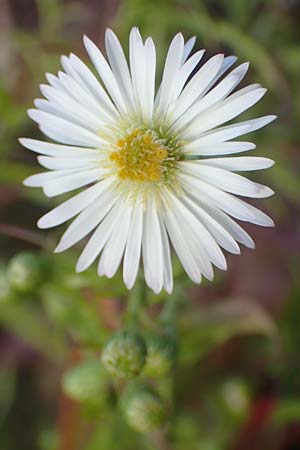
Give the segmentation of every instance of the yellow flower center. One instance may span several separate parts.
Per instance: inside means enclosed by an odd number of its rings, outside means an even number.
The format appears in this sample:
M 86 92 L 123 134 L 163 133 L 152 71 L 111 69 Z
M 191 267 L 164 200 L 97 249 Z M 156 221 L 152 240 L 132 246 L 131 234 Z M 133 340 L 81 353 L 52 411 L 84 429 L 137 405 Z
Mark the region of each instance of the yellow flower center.
M 156 182 L 160 181 L 164 174 L 164 170 L 166 167 L 169 154 L 168 149 L 164 144 L 164 140 L 159 138 L 158 134 L 152 130 L 145 130 L 141 128 L 136 128 L 117 142 L 115 151 L 111 152 L 110 156 L 110 160 L 116 164 L 119 178 L 123 180 L 129 180 L 141 182 Z

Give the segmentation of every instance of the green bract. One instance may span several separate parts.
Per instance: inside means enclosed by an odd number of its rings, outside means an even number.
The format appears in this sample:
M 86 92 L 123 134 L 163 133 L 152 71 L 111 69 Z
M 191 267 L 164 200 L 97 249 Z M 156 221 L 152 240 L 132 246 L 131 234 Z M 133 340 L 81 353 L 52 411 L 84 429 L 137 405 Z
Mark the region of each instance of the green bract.
M 131 378 L 137 376 L 141 371 L 145 363 L 147 350 L 143 338 L 138 333 L 130 331 L 119 331 L 114 334 L 105 345 L 102 352 L 102 363 L 111 374 L 118 377 L 122 377 Z
M 157 335 L 151 334 L 146 338 L 147 350 L 147 354 L 146 363 L 143 370 L 144 374 L 151 377 L 161 377 L 169 373 L 174 366 L 177 356 L 177 344 L 176 340 L 172 337 L 167 335 Z
M 166 422 L 168 414 L 168 409 L 165 403 L 157 393 L 149 387 L 141 384 L 134 385 L 129 387 L 125 392 L 121 400 L 121 409 L 128 424 L 137 431 L 147 433 L 163 427 Z

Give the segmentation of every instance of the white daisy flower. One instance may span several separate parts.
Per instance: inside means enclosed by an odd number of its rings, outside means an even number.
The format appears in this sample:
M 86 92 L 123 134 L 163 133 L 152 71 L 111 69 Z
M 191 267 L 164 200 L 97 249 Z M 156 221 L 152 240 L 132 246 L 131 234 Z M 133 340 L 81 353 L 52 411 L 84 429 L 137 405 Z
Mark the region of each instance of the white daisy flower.
M 221 248 L 236 254 L 240 253 L 239 243 L 251 248 L 255 246 L 250 236 L 234 219 L 250 222 L 263 226 L 273 226 L 273 221 L 264 213 L 234 195 L 256 198 L 268 197 L 274 193 L 268 187 L 248 180 L 235 172 L 262 169 L 272 166 L 273 161 L 263 157 L 226 156 L 254 149 L 255 145 L 250 142 L 234 141 L 237 137 L 258 129 L 274 120 L 274 115 L 223 126 L 228 122 L 258 102 L 267 91 L 256 83 L 232 93 L 248 71 L 248 62 L 228 72 L 237 59 L 231 56 L 215 55 L 197 69 L 205 50 L 190 55 L 196 39 L 190 39 L 185 43 L 182 34 L 177 34 L 170 44 L 159 89 L 155 94 L 156 54 L 155 46 L 151 37 L 143 41 L 137 28 L 132 28 L 129 41 L 129 65 L 118 39 L 110 29 L 106 30 L 105 41 L 108 62 L 91 39 L 84 37 L 84 45 L 97 72 L 97 76 L 74 54 L 62 57 L 61 62 L 64 70 L 55 75 L 47 74 L 49 85 L 40 85 L 44 99 L 35 100 L 36 109 L 29 110 L 29 116 L 38 123 L 42 132 L 58 143 L 51 143 L 30 139 L 21 139 L 22 146 L 40 154 L 37 161 L 49 171 L 31 176 L 24 181 L 25 186 L 42 187 L 47 196 L 52 197 L 81 188 L 87 187 L 42 217 L 38 222 L 39 228 L 51 228 L 75 218 L 65 231 L 55 252 L 64 251 L 92 233 L 77 262 L 76 270 L 80 272 L 86 269 L 99 257 L 98 274 L 110 277 L 114 276 L 123 258 L 123 278 L 128 289 L 134 285 L 142 256 L 146 283 L 157 294 L 164 288 L 170 294 L 173 287 L 171 256 L 171 243 L 189 277 L 196 283 L 200 283 L 202 275 L 212 281 L 214 265 L 226 271 L 226 261 Z

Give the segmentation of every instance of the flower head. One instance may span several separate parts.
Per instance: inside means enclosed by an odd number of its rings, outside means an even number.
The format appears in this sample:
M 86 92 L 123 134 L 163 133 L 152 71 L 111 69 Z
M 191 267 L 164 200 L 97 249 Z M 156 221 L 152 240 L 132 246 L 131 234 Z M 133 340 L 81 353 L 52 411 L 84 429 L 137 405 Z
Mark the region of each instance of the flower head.
M 196 39 L 190 39 L 185 43 L 182 34 L 177 34 L 170 44 L 159 89 L 155 92 L 156 54 L 155 45 L 150 37 L 143 41 L 137 28 L 132 28 L 129 41 L 129 66 L 117 37 L 111 30 L 106 30 L 105 41 L 108 62 L 92 41 L 85 37 L 84 44 L 96 71 L 97 76 L 74 54 L 62 57 L 63 70 L 56 76 L 47 73 L 48 85 L 41 85 L 41 91 L 45 98 L 35 100 L 36 109 L 29 110 L 29 116 L 38 123 L 42 132 L 57 143 L 51 143 L 29 139 L 21 139 L 21 143 L 27 148 L 40 154 L 37 161 L 49 171 L 29 177 L 24 182 L 26 186 L 42 187 L 46 195 L 50 197 L 85 188 L 41 218 L 38 223 L 39 228 L 51 228 L 75 218 L 62 236 L 56 251 L 66 250 L 88 235 L 92 234 L 77 263 L 77 271 L 83 271 L 99 257 L 98 274 L 110 277 L 114 275 L 123 259 L 123 273 L 125 284 L 131 289 L 137 276 L 141 255 L 147 284 L 157 293 L 163 288 L 170 294 L 173 284 L 170 243 L 174 248 L 186 272 L 194 282 L 200 283 L 202 275 L 209 279 L 213 278 L 212 264 L 224 270 L 227 265 L 221 247 L 232 253 L 240 253 L 238 242 L 249 247 L 255 246 L 252 239 L 234 219 L 251 222 L 263 226 L 273 226 L 272 220 L 264 213 L 233 195 L 259 198 L 271 196 L 273 192 L 267 187 L 248 180 L 234 172 L 268 168 L 274 161 L 262 157 L 226 156 L 254 149 L 255 145 L 249 142 L 234 141 L 237 137 L 263 127 L 276 117 L 272 115 L 223 126 L 259 101 L 267 91 L 255 83 L 232 93 L 248 71 L 248 63 L 242 64 L 230 71 L 237 58 L 218 54 L 197 69 L 205 51 L 201 50 L 190 56 Z

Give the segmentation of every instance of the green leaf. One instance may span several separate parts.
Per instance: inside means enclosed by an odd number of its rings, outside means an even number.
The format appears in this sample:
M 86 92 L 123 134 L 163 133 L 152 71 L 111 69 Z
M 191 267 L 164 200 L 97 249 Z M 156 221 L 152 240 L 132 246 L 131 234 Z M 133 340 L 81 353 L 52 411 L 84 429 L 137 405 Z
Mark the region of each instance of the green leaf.
M 296 398 L 291 398 L 281 399 L 278 403 L 272 417 L 272 423 L 278 426 L 282 426 L 294 421 L 300 422 L 300 397 Z
M 182 363 L 191 363 L 202 358 L 216 347 L 220 346 L 236 335 L 255 335 L 259 334 L 272 336 L 277 331 L 271 317 L 254 301 L 237 299 L 220 302 L 208 307 L 185 313 L 180 315 L 178 323 L 181 337 L 181 349 L 180 353 Z
M 0 306 L 0 322 L 2 326 L 21 338 L 34 349 L 42 353 L 51 360 L 56 362 L 62 358 L 64 354 L 64 343 L 59 336 L 54 335 L 50 327 L 36 308 L 25 301 L 22 305 L 22 299 L 20 299 L 14 303 L 12 301 Z

